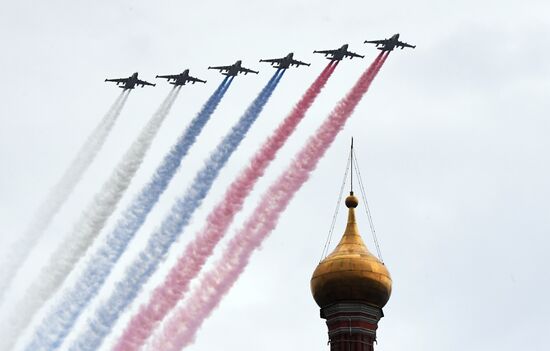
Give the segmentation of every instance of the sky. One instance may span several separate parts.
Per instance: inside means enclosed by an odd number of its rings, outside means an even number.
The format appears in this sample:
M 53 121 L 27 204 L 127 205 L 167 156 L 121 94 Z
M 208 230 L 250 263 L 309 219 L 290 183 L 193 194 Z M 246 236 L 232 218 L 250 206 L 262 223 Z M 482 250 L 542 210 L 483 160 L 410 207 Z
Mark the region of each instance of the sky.
M 257 1 L 78 1 L 56 0 L 45 2 L 22 0 L 3 4 L 0 14 L 0 40 L 2 44 L 0 102 L 0 254 L 5 254 L 84 141 L 120 92 L 103 79 L 125 77 L 138 70 L 142 79 L 153 81 L 156 74 L 173 74 L 189 68 L 192 75 L 208 80 L 208 84 L 185 86 L 107 229 L 132 197 L 147 180 L 167 150 L 221 80 L 219 73 L 205 69 L 210 65 L 226 65 L 242 58 L 244 66 L 261 71 L 259 75 L 238 76 L 175 178 L 100 294 L 106 297 L 110 288 L 199 168 L 205 158 L 274 72 L 258 59 L 284 56 L 290 51 L 312 66 L 288 71 L 267 106 L 223 171 L 182 237 L 137 301 L 144 301 L 169 268 L 242 167 L 328 62 L 312 50 L 336 48 L 347 42 L 352 50 L 366 55 L 365 59 L 342 62 L 313 107 L 255 188 L 232 227 L 230 235 L 249 217 L 261 196 L 378 53 L 363 40 L 384 38 L 399 32 L 403 40 L 417 45 L 416 49 L 393 52 L 370 89 L 309 180 L 296 195 L 262 249 L 255 253 L 245 273 L 201 329 L 189 350 L 279 350 L 283 349 L 328 350 L 326 328 L 310 292 L 309 281 L 322 253 L 347 160 L 350 138 L 354 136 L 357 155 L 383 255 L 393 280 L 393 293 L 379 325 L 377 350 L 544 350 L 550 323 L 550 276 L 546 273 L 550 228 L 550 149 L 548 113 L 550 109 L 550 5 L 543 1 L 475 1 L 445 2 L 430 0 L 394 2 L 301 0 Z M 7 296 L 14 301 L 65 237 L 75 220 L 169 91 L 168 84 L 158 80 L 156 88 L 135 89 L 101 152 L 35 249 Z M 108 351 L 138 304 L 133 304 L 101 348 Z M 366 215 L 360 202 L 358 223 L 367 245 L 374 251 Z M 342 202 L 331 249 L 344 230 L 345 214 Z M 76 327 L 81 329 L 87 313 Z

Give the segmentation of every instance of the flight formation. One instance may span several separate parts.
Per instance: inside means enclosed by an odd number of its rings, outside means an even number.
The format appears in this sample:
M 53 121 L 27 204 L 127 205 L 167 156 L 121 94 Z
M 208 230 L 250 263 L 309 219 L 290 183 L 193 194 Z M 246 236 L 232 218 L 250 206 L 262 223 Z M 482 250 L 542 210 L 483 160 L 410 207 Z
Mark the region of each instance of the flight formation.
M 366 41 L 381 50 L 329 112 L 317 130 L 313 131 L 302 147 L 262 195 L 256 207 L 241 227 L 230 233 L 233 222 L 259 180 L 269 170 L 270 165 L 314 104 L 342 60 L 365 57 L 350 50 L 347 44 L 337 49 L 313 51 L 326 56 L 328 62 L 293 105 L 272 132 L 254 152 L 248 163 L 235 177 L 222 196 L 208 196 L 232 156 L 236 152 L 291 67 L 310 66 L 309 62 L 299 61 L 292 52 L 283 57 L 259 60 L 275 69 L 265 84 L 242 110 L 241 115 L 205 158 L 202 166 L 187 184 L 178 184 L 179 193 L 169 210 L 152 231 L 142 228 L 153 210 L 179 171 L 190 171 L 181 165 L 231 88 L 233 80 L 240 74 L 259 74 L 256 70 L 245 67 L 240 60 L 231 65 L 211 66 L 207 69 L 219 70 L 223 78 L 185 126 L 181 126 L 180 135 L 159 161 L 155 169 L 141 169 L 143 161 L 184 85 L 207 82 L 191 75 L 188 69 L 178 74 L 156 75 L 173 86 L 107 177 L 81 212 L 72 228 L 29 284 L 24 294 L 8 307 L 10 317 L 0 320 L 0 350 L 10 350 L 19 344 L 25 351 L 46 350 L 94 351 L 100 348 L 125 313 L 132 313 L 121 334 L 111 338 L 116 351 L 151 350 L 180 351 L 195 341 L 198 329 L 213 312 L 242 274 L 253 254 L 273 231 L 289 203 L 308 179 L 377 77 L 392 50 L 416 47 L 400 40 L 398 33 L 387 39 Z M 138 72 L 126 78 L 105 79 L 123 89 L 81 148 L 24 232 L 20 234 L 0 275 L 0 302 L 34 248 L 63 206 L 106 141 L 133 88 L 156 85 L 138 78 Z M 148 296 L 141 295 L 155 272 L 162 269 L 165 257 L 175 249 L 179 260 L 168 269 Z M 207 206 L 210 211 L 201 229 L 192 234 L 187 228 L 200 206 Z M 131 190 L 132 179 L 140 171 L 148 172 L 149 178 L 127 202 L 120 202 Z M 204 266 L 221 242 L 225 243 L 219 260 L 208 267 Z M 127 249 L 138 234 L 146 244 L 136 252 Z M 125 265 L 113 283 L 105 284 L 116 266 Z M 176 244 L 184 234 L 190 236 L 185 247 Z M 118 261 L 125 254 L 128 259 L 123 262 Z M 115 211 L 122 203 L 127 207 Z
M 363 43 L 370 44 L 375 44 L 376 48 L 384 52 L 389 52 L 397 48 L 403 49 L 406 48 L 415 48 L 416 46 L 399 40 L 400 34 L 395 34 L 389 38 L 380 40 L 367 40 Z M 364 58 L 364 55 L 357 54 L 348 50 L 349 45 L 344 43 L 339 49 L 319 50 L 312 51 L 324 55 L 328 59 L 332 61 L 340 61 L 346 58 Z M 284 57 L 271 59 L 262 59 L 258 62 L 263 62 L 270 63 L 275 69 L 287 69 L 293 66 L 297 67 L 302 66 L 310 66 L 310 64 L 294 59 L 294 53 L 290 53 Z M 156 84 L 145 81 L 138 78 L 138 73 L 136 72 L 129 77 L 125 78 L 105 79 L 106 82 L 115 82 L 121 89 L 133 89 L 137 86 L 143 87 L 146 86 L 156 86 Z M 242 60 L 238 60 L 233 65 L 219 66 L 209 66 L 208 69 L 219 70 L 222 75 L 234 77 L 242 73 L 246 74 L 251 73 L 258 74 L 259 72 L 242 66 Z M 189 68 L 181 73 L 173 75 L 157 75 L 156 78 L 166 78 L 170 84 L 177 86 L 184 85 L 189 82 L 193 84 L 197 82 L 206 83 L 206 81 L 189 75 Z

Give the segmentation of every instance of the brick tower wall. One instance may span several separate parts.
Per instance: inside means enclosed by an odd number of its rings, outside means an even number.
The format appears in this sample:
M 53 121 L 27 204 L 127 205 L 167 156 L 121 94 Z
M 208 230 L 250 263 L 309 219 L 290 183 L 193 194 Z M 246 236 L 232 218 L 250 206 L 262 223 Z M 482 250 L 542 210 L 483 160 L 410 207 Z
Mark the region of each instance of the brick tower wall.
M 378 327 L 378 322 L 383 316 L 382 310 L 378 308 L 358 302 L 342 302 L 325 307 L 321 309 L 321 317 L 325 319 L 328 329 L 329 342 L 331 346 L 330 351 L 374 351 L 374 345 L 376 341 L 376 331 Z

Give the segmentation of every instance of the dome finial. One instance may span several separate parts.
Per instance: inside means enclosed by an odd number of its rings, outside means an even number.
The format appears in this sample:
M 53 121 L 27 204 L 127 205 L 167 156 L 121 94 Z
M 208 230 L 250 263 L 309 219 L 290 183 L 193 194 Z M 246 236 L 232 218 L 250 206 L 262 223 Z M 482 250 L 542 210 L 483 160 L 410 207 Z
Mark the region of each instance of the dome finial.
M 347 208 L 356 208 L 358 205 L 358 198 L 352 194 L 354 193 L 350 191 L 350 195 L 345 199 L 345 204 Z

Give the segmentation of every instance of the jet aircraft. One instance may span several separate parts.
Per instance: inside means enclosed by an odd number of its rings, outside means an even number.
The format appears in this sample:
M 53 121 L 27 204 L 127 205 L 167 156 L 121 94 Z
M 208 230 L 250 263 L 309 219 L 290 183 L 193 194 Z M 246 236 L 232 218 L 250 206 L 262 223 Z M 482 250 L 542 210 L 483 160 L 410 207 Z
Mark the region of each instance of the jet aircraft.
M 136 85 L 141 86 L 142 88 L 146 85 L 153 86 L 157 85 L 152 83 L 151 83 L 138 79 L 138 73 L 136 72 L 127 78 L 109 79 L 105 79 L 105 82 L 116 82 L 117 86 L 124 89 L 134 89 Z
M 339 61 L 346 57 L 348 57 L 351 59 L 355 57 L 364 58 L 364 56 L 353 52 L 348 51 L 348 44 L 344 45 L 338 49 L 330 50 L 315 50 L 314 53 L 319 53 L 323 54 L 330 60 L 335 61 Z
M 162 78 L 167 79 L 170 84 L 177 86 L 185 85 L 188 82 L 192 82 L 190 83 L 195 84 L 197 82 L 206 83 L 206 81 L 193 77 L 189 75 L 189 69 L 185 69 L 182 73 L 175 75 L 157 75 L 156 78 Z
M 236 76 L 240 73 L 244 73 L 245 75 L 249 73 L 253 73 L 257 74 L 260 72 L 243 67 L 242 66 L 242 61 L 238 59 L 235 64 L 227 66 L 209 66 L 208 69 L 213 69 L 220 70 L 221 74 L 228 76 Z
M 366 40 L 364 43 L 376 44 L 376 46 L 379 50 L 386 51 L 391 51 L 395 48 L 397 47 L 403 49 L 406 47 L 409 48 L 415 48 L 416 46 L 417 45 L 413 45 L 403 42 L 399 41 L 399 34 L 394 34 L 391 38 L 382 40 L 371 40 L 373 41 Z
M 260 62 L 267 62 L 271 64 L 274 68 L 281 69 L 287 69 L 292 66 L 294 66 L 298 67 L 301 65 L 310 66 L 310 64 L 297 60 L 296 61 L 293 57 L 293 53 L 289 53 L 288 55 L 282 58 L 270 59 L 261 59 Z

